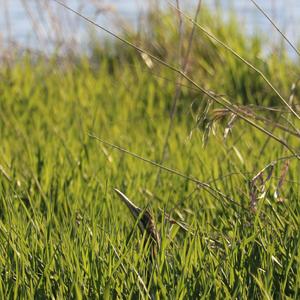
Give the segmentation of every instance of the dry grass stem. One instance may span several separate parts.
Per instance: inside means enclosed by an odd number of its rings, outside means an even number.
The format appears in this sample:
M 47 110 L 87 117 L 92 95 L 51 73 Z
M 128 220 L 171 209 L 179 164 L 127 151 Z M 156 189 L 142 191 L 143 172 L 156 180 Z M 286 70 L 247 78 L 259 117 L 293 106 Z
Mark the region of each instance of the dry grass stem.
M 255 71 L 258 75 L 262 77 L 262 78 L 274 92 L 279 98 L 284 105 L 292 112 L 296 118 L 300 120 L 300 117 L 297 113 L 283 97 L 270 81 L 262 71 L 257 68 L 247 60 L 240 55 L 233 49 L 229 46 L 223 42 L 202 26 L 200 24 L 196 22 L 189 16 L 169 2 L 176 10 L 179 10 L 182 15 L 188 20 L 197 26 L 197 28 L 201 30 L 204 34 L 221 45 L 223 47 L 229 51 L 236 57 L 249 67 L 251 69 Z
M 255 128 L 262 132 L 266 134 L 281 144 L 289 150 L 292 154 L 296 156 L 296 152 L 287 144 L 281 139 L 277 137 L 264 128 L 254 122 L 241 114 L 235 110 L 235 106 L 228 104 L 229 100 L 224 103 L 224 99 L 220 99 L 215 96 L 209 91 L 203 88 L 183 72 L 179 69 L 167 63 L 154 55 L 139 47 L 130 42 L 125 39 L 102 26 L 93 21 L 59 1 L 57 0 L 53 0 L 64 7 L 82 18 L 88 22 L 99 28 L 124 43 L 130 46 L 140 53 L 145 53 L 155 61 L 159 63 L 173 71 L 178 73 L 188 81 L 211 99 L 222 106 L 227 108 L 232 112 L 237 114 L 242 119 Z
M 267 14 L 258 4 L 256 1 L 252 0 L 250 0 L 256 7 L 265 17 L 272 25 L 280 34 L 284 39 L 291 47 L 295 52 L 298 56 L 300 56 L 300 52 L 299 51 L 296 47 L 279 28 L 275 23 Z

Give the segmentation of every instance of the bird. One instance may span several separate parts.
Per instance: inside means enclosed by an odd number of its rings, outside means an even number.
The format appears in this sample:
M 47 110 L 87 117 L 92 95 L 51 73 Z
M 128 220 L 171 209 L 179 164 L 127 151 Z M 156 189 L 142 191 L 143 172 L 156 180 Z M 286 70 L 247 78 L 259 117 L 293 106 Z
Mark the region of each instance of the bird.
M 150 237 L 153 243 L 152 244 L 152 256 L 156 256 L 157 254 L 157 250 L 159 250 L 161 245 L 161 240 L 159 232 L 157 230 L 155 222 L 153 217 L 151 213 L 148 209 L 143 210 L 137 206 L 123 193 L 119 190 L 118 189 L 114 188 L 114 190 L 118 195 L 122 202 L 127 206 L 134 218 L 135 219 L 139 219 L 138 224 L 139 228 L 142 233 L 146 232 L 149 237 Z
M 135 220 L 138 220 L 138 226 L 143 235 L 145 231 L 146 233 L 151 240 L 152 241 L 151 246 L 151 262 L 155 258 L 161 246 L 161 238 L 156 226 L 153 216 L 149 209 L 142 209 L 137 206 L 123 193 L 119 189 L 114 188 L 114 190 L 118 195 L 122 202 L 127 206 Z M 171 226 L 169 230 L 171 231 L 173 225 L 175 224 L 180 227 L 183 231 L 187 232 L 193 235 L 193 233 L 188 224 L 184 222 L 173 219 L 170 215 L 163 211 L 163 217 L 164 221 L 168 222 Z

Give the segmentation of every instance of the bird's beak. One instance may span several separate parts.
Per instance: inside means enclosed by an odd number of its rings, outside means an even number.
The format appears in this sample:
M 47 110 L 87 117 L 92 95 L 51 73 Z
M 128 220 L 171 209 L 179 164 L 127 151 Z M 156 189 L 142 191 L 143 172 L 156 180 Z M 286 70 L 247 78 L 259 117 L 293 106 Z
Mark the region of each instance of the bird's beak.
M 138 217 L 141 212 L 141 209 L 135 205 L 135 204 L 131 202 L 127 196 L 117 189 L 115 187 L 114 190 L 118 195 L 119 197 L 122 201 L 128 208 L 131 212 L 135 218 L 139 218 Z

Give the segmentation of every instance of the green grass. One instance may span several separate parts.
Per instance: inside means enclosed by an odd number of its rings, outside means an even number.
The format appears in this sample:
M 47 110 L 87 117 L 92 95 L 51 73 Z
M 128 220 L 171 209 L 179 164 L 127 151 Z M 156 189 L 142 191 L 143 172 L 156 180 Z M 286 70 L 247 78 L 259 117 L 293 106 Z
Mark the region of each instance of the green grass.
M 203 144 L 204 129 L 211 115 L 207 116 L 202 124 L 197 124 L 207 99 L 197 91 L 184 87 L 168 146 L 168 155 L 164 165 L 210 184 L 232 198 L 234 202 L 196 187 L 193 182 L 163 171 L 157 184 L 157 168 L 102 144 L 87 135 L 91 133 L 153 161 L 160 161 L 175 87 L 176 74 L 157 65 L 151 71 L 146 67 L 139 55 L 120 45 L 112 52 L 94 46 L 92 57 L 88 58 L 83 55 L 73 60 L 26 56 L 9 65 L 2 64 L 0 71 L 0 164 L 3 169 L 0 175 L 0 271 L 0 299 L 91 298 L 142 298 L 155 297 L 159 299 L 235 298 L 242 299 L 298 299 L 300 295 L 300 237 L 299 232 L 300 214 L 298 173 L 300 165 L 295 158 L 291 160 L 286 181 L 280 189 L 285 202 L 277 202 L 274 196 L 283 163 L 276 164 L 271 178 L 266 184 L 266 196 L 259 200 L 256 214 L 250 210 L 250 179 L 270 162 L 289 153 L 277 142 L 270 140 L 263 149 L 267 136 L 238 120 L 227 140 L 222 139 L 226 122 L 216 123 L 215 136 L 211 133 L 207 141 Z M 258 76 L 220 47 L 207 41 L 197 31 L 192 54 L 192 76 L 200 85 L 219 93 L 229 95 L 234 103 L 277 106 L 281 103 Z M 221 23 L 211 30 L 263 71 L 288 99 L 290 87 L 297 77 L 299 67 L 285 56 L 280 61 L 275 54 L 261 60 L 260 38 L 246 38 L 231 21 L 228 25 Z M 151 206 L 162 237 L 162 246 L 152 266 L 149 258 L 149 249 L 140 242 L 147 237 L 140 234 L 129 212 L 113 191 L 114 186 L 122 191 L 140 207 Z M 165 17 L 152 23 L 155 35 L 151 41 L 144 41 L 147 49 L 153 50 L 150 45 L 161 45 L 157 55 L 168 61 L 173 61 L 175 49 L 171 49 L 176 30 Z M 190 227 L 189 233 L 163 223 L 159 207 L 178 219 L 181 214 Z M 160 21 L 167 24 L 169 40 L 162 40 L 165 29 L 157 30 Z M 297 138 L 284 134 L 288 143 L 297 148 Z M 3 170 L 9 175 L 10 181 L 5 176 Z

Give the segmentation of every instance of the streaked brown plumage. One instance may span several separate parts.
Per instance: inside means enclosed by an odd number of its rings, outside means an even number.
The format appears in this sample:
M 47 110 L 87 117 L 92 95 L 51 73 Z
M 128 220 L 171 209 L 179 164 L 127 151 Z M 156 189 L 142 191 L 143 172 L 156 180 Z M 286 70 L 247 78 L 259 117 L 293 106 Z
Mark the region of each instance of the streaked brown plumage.
M 134 218 L 136 219 L 140 218 L 138 225 L 142 233 L 146 231 L 149 236 L 152 240 L 154 244 L 152 246 L 152 254 L 156 256 L 157 249 L 161 248 L 160 247 L 160 237 L 155 225 L 154 219 L 149 210 L 144 211 L 133 203 L 127 196 L 117 189 L 113 189 L 118 195 L 124 204 L 125 203 L 128 208 L 131 212 Z M 142 217 L 140 214 L 143 213 Z

